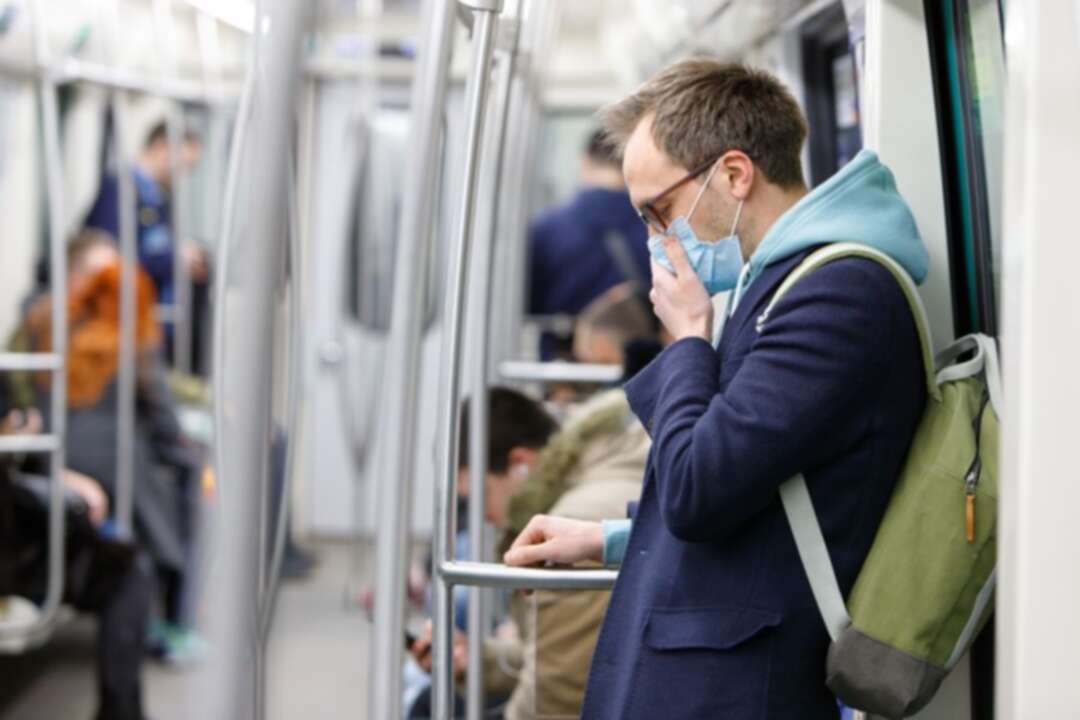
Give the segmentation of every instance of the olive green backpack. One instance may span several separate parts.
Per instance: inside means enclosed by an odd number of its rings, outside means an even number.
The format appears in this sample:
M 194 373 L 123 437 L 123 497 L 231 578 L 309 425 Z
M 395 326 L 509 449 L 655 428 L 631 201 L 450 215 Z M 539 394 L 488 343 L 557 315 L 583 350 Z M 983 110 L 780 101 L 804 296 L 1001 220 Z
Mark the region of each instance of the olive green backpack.
M 851 244 L 833 244 L 813 253 L 786 278 L 757 322 L 759 332 L 776 304 L 799 279 L 830 261 L 857 256 L 879 262 L 893 274 L 909 301 L 920 336 L 928 390 L 927 404 L 875 540 L 845 605 L 803 475 L 788 480 L 779 492 L 810 585 L 832 642 L 827 658 L 826 683 L 847 706 L 894 720 L 912 715 L 929 702 L 947 674 L 958 663 L 992 612 L 995 580 L 998 485 L 998 444 L 1001 385 L 995 340 L 982 334 L 961 337 L 934 359 L 926 314 L 913 281 L 895 261 L 875 249 Z

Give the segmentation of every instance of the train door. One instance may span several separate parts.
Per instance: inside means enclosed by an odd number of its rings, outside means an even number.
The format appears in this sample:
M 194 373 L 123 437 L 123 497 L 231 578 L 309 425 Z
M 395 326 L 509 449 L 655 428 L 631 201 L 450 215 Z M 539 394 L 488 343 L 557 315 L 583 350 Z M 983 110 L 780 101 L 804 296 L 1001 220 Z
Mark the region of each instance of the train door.
M 932 2 L 925 3 L 931 58 L 934 68 L 936 108 L 948 232 L 954 321 L 958 335 L 976 331 L 997 337 L 999 329 L 1000 267 L 1002 239 L 1002 193 L 1003 189 L 1005 64 L 1003 10 L 1000 0 L 951 0 Z M 972 719 L 991 720 L 994 716 L 994 626 L 991 622 L 972 648 Z
M 310 232 L 321 244 L 310 260 L 310 334 L 307 419 L 310 530 L 320 533 L 338 534 L 369 531 L 374 523 L 363 479 L 377 419 L 376 400 L 390 313 L 390 286 L 402 180 L 400 158 L 405 154 L 407 141 L 407 87 L 379 88 L 349 80 L 321 82 L 317 84 L 314 116 Z M 363 92 L 376 92 L 375 98 L 361 99 Z

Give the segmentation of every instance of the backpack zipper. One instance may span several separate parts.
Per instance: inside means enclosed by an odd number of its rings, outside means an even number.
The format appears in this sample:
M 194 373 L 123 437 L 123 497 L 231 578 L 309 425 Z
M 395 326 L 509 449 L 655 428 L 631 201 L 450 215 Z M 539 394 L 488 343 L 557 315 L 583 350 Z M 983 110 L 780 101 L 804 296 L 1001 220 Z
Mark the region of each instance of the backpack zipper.
M 975 456 L 965 477 L 965 536 L 968 544 L 973 544 L 975 536 L 975 502 L 976 492 L 982 469 L 980 448 L 982 419 L 989 401 L 988 393 L 984 392 L 979 411 L 973 423 L 975 442 Z

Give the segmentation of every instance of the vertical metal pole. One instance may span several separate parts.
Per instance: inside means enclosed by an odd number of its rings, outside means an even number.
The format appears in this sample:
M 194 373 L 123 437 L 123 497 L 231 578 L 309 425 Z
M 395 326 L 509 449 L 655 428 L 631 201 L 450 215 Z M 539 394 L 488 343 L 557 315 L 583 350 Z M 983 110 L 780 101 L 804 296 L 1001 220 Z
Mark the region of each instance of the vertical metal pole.
M 225 306 L 219 300 L 216 311 L 227 313 L 224 323 L 230 350 L 219 357 L 225 361 L 217 401 L 223 405 L 222 439 L 229 452 L 221 471 L 223 508 L 229 520 L 219 525 L 220 570 L 212 587 L 210 624 L 215 651 L 203 717 L 243 719 L 254 717 L 262 702 L 255 696 L 257 685 L 252 659 L 259 663 L 258 616 L 258 568 L 261 562 L 256 513 L 251 512 L 267 479 L 271 417 L 271 359 L 273 351 L 273 304 L 282 255 L 281 215 L 270 210 L 286 206 L 288 160 L 284 150 L 242 154 L 247 198 L 244 207 L 243 230 L 224 238 L 245 261 L 237 265 L 228 281 L 235 284 L 235 302 Z M 258 67 L 254 68 L 256 87 L 249 131 L 256 147 L 282 149 L 290 146 L 303 36 L 307 29 L 313 4 L 286 0 L 266 0 L 256 19 L 256 32 L 261 34 Z
M 42 121 L 49 227 L 51 306 L 51 352 L 58 355 L 60 366 L 51 373 L 51 427 L 47 430 L 57 438 L 58 446 L 50 455 L 49 539 L 48 584 L 40 625 L 45 632 L 49 632 L 63 597 L 65 560 L 64 553 L 65 524 L 63 475 L 66 441 L 68 316 L 66 222 L 57 89 L 48 72 L 43 72 L 38 85 Z M 35 53 L 38 67 L 47 67 L 48 53 L 44 11 L 40 0 L 32 4 Z
M 473 272 L 477 273 L 470 301 L 470 342 L 476 350 L 471 374 L 473 390 L 470 411 L 470 438 L 469 459 L 470 481 L 469 516 L 469 539 L 472 561 L 487 561 L 488 534 L 485 517 L 490 423 L 488 394 L 491 317 L 494 281 L 492 274 L 501 183 L 501 178 L 508 112 L 520 22 L 517 17 L 498 23 L 512 33 L 512 43 L 502 52 L 498 53 L 494 82 L 494 121 L 490 129 L 493 151 L 485 163 L 485 174 L 478 200 L 488 203 L 489 212 L 479 229 Z M 468 720 L 481 720 L 485 709 L 483 643 L 491 624 L 490 589 L 474 587 L 470 589 L 468 613 L 468 665 L 466 707 Z
M 171 163 L 170 221 L 173 244 L 173 281 L 174 295 L 172 300 L 173 366 L 180 372 L 189 373 L 191 368 L 192 335 L 191 298 L 192 294 L 190 272 L 185 262 L 184 245 L 189 237 L 186 214 L 188 197 L 184 154 L 185 140 L 183 112 L 175 101 L 170 100 L 166 121 Z M 155 32 L 157 43 L 163 54 L 162 79 L 179 76 L 179 66 L 175 21 L 170 0 L 154 0 Z
M 137 379 L 136 316 L 136 280 L 138 267 L 137 248 L 137 196 L 133 175 L 134 163 L 128 151 L 130 134 L 128 98 L 125 91 L 117 89 L 111 93 L 111 106 L 113 121 L 113 149 L 117 170 L 119 238 L 121 260 L 120 331 L 119 364 L 117 380 L 117 411 L 115 517 L 120 537 L 129 538 L 133 535 L 134 445 Z M 114 66 L 118 69 L 120 58 L 119 46 L 120 30 L 119 7 L 115 1 L 109 4 L 108 26 Z
M 476 200 L 479 163 L 498 7 L 493 10 L 476 10 L 468 93 L 464 185 L 457 237 L 447 290 L 446 314 L 442 329 L 444 340 L 441 416 L 439 420 L 441 473 L 439 490 L 436 497 L 436 527 L 434 539 L 435 585 L 435 609 L 433 647 L 433 712 L 437 720 L 450 720 L 453 714 L 453 666 L 452 662 L 453 620 L 452 585 L 441 573 L 441 563 L 453 561 L 456 520 L 456 476 L 458 468 L 458 439 L 460 420 L 460 396 L 464 310 Z
M 427 0 L 422 12 L 427 21 L 412 93 L 411 114 L 416 148 L 408 159 L 395 270 L 391 327 L 386 356 L 394 361 L 387 364 L 382 403 L 385 413 L 377 443 L 379 488 L 377 497 L 379 522 L 375 562 L 375 618 L 371 660 L 369 718 L 400 718 L 402 645 L 404 625 L 404 587 L 406 579 L 415 458 L 415 435 L 424 305 L 427 293 L 422 280 L 429 277 L 433 243 L 433 226 L 438 205 L 441 134 L 453 38 L 454 0 Z

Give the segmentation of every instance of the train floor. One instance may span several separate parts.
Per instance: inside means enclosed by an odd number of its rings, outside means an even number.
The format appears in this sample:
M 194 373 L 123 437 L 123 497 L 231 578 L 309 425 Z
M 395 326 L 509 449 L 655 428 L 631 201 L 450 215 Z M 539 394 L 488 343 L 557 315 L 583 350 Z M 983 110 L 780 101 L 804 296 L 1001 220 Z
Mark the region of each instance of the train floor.
M 318 554 L 319 564 L 308 579 L 283 584 L 269 654 L 267 677 L 267 719 L 272 720 L 363 720 L 366 714 L 368 654 L 371 630 L 369 622 L 360 610 L 345 610 L 346 587 L 352 564 L 356 562 L 356 576 L 362 584 L 370 581 L 373 554 L 370 544 L 352 545 L 325 542 L 309 546 Z M 0 720 L 91 720 L 94 707 L 93 661 L 95 628 L 93 618 L 82 617 L 64 626 L 45 647 L 19 657 L 0 656 Z M 197 669 L 177 670 L 148 661 L 144 676 L 147 714 L 151 720 L 187 720 L 193 716 L 189 697 L 197 683 Z

